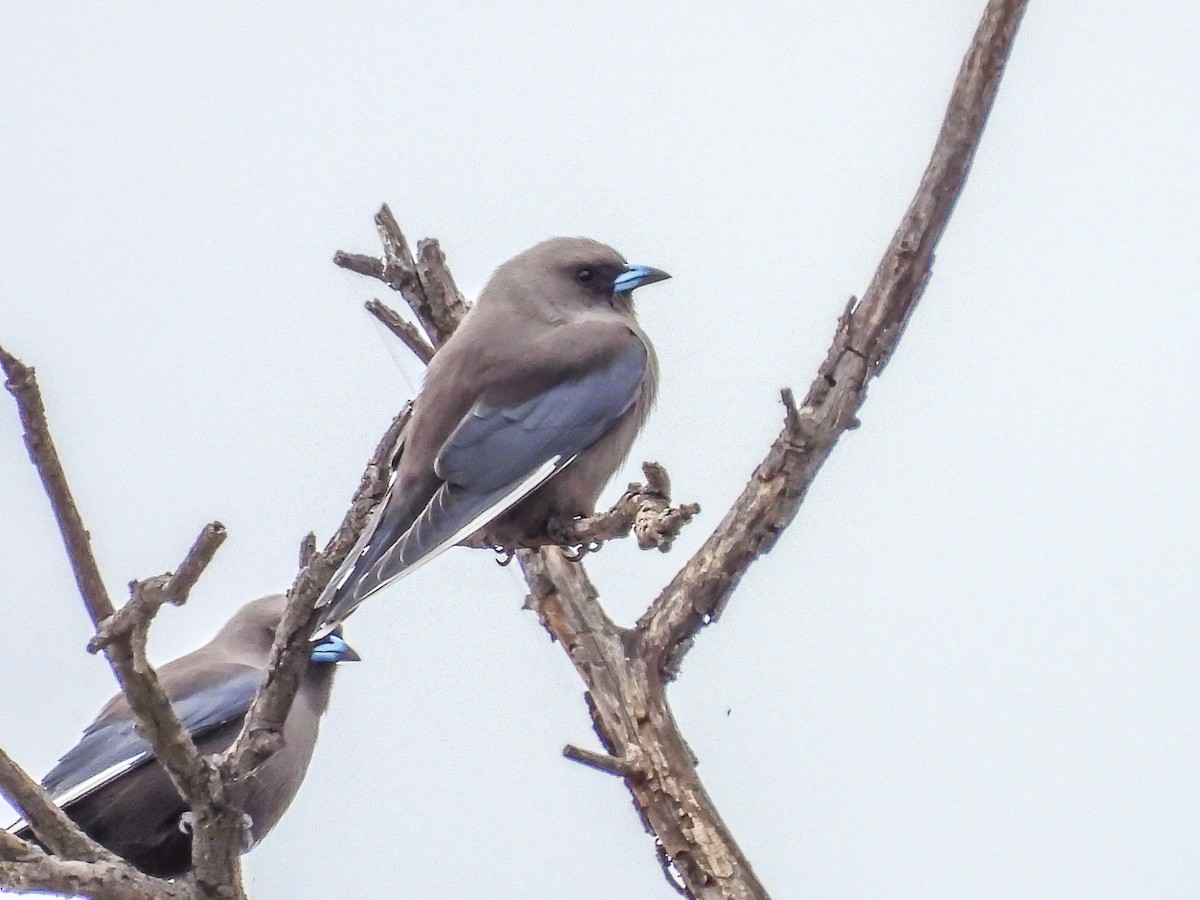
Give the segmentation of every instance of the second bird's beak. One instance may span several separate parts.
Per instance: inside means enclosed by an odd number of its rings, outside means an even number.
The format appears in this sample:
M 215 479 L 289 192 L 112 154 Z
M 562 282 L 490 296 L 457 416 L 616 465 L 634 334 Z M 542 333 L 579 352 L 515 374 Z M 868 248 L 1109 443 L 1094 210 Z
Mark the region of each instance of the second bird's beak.
M 311 649 L 311 659 L 315 662 L 334 663 L 360 661 L 361 657 L 338 633 L 333 632 L 314 644 Z
M 614 293 L 628 293 L 642 286 L 665 280 L 672 276 L 661 270 L 645 266 L 630 265 L 614 280 L 613 287 Z

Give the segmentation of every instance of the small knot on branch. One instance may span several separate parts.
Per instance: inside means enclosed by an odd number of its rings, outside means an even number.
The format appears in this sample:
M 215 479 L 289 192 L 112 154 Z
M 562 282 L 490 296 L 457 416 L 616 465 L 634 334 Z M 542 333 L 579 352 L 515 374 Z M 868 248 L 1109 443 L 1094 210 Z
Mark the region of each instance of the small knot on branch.
M 564 757 L 599 771 L 618 777 L 635 780 L 644 779 L 644 774 L 641 769 L 628 760 L 608 754 L 588 750 L 569 744 L 564 747 L 562 752 Z
M 311 531 L 304 536 L 301 542 L 298 555 L 299 566 L 302 570 L 310 565 L 317 551 L 317 542 L 315 533 Z
M 781 400 L 785 410 L 785 430 L 790 443 L 794 446 L 805 446 L 813 440 L 817 423 L 815 412 L 810 406 L 798 408 L 791 388 L 782 388 L 781 393 Z
M 550 531 L 562 546 L 576 547 L 585 552 L 594 552 L 606 541 L 624 537 L 632 533 L 643 550 L 656 549 L 663 553 L 669 551 L 682 528 L 700 512 L 700 505 L 693 503 L 672 507 L 670 479 L 664 467 L 654 462 L 645 462 L 642 467 L 646 480 L 645 484 L 631 483 L 624 494 L 610 510 L 589 517 L 552 523 Z
M 279 751 L 283 745 L 283 736 L 279 731 L 271 729 L 260 729 L 252 732 L 247 743 L 247 753 L 255 758 L 266 759 Z
M 610 510 L 579 518 L 557 517 L 547 522 L 543 533 L 514 538 L 510 533 L 493 534 L 487 527 L 463 541 L 461 545 L 506 554 L 518 550 L 533 550 L 548 546 L 562 547 L 567 561 L 578 562 L 586 555 L 597 552 L 606 542 L 634 535 L 640 549 L 667 552 L 680 532 L 700 511 L 700 504 L 690 503 L 675 507 L 671 505 L 669 478 L 665 469 L 657 463 L 643 463 L 646 484 L 632 483 Z

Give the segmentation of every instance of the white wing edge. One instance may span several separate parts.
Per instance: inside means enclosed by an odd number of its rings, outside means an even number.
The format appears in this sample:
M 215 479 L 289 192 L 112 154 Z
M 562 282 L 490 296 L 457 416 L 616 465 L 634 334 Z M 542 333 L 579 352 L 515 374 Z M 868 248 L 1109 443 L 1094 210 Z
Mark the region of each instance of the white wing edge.
M 545 462 L 499 500 L 470 520 L 450 537 L 440 544 L 414 564 L 371 590 L 373 594 L 421 568 L 425 564 L 470 535 L 531 493 L 552 476 L 574 461 L 575 456 L 570 457 L 560 464 L 561 455 L 556 455 Z M 337 622 L 329 622 L 318 631 L 315 638 L 336 628 Z M 345 611 L 341 618 L 345 620 L 369 594 L 360 599 L 358 604 Z
M 313 608 L 319 609 L 330 603 L 377 530 L 385 508 L 387 494 L 378 502 L 358 540 L 328 583 Z M 319 629 L 314 638 L 321 637 L 323 629 Z
M 314 605 L 314 608 L 320 608 L 329 604 L 361 555 L 377 529 L 385 508 L 388 495 L 394 487 L 398 476 L 398 468 L 393 468 L 389 476 L 389 481 L 383 497 L 377 503 L 356 543 L 333 576 Z M 405 430 L 402 428 L 390 456 L 394 459 L 405 439 Z M 323 637 L 327 632 L 323 626 L 313 636 L 314 640 Z M 411 407 L 412 401 L 407 405 Z
M 144 751 L 116 763 L 65 792 L 52 798 L 58 806 L 63 807 L 82 798 L 119 777 L 150 757 L 151 753 Z M 4 829 L 8 832 L 14 834 L 28 824 L 26 820 L 21 819 Z

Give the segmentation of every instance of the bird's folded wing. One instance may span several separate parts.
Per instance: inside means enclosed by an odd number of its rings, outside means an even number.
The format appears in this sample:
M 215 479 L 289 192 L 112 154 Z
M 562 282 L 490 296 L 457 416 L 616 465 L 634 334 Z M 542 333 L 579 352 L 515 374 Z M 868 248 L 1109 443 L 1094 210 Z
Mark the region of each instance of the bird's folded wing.
M 451 434 L 434 462 L 437 475 L 445 481 L 416 520 L 387 550 L 376 552 L 368 570 L 335 601 L 326 620 L 344 620 L 367 596 L 462 540 L 527 496 L 605 434 L 637 400 L 647 368 L 648 354 L 645 344 L 631 335 L 631 340 L 599 366 L 546 386 L 531 398 L 507 406 L 479 401 Z
M 43 785 L 60 807 L 66 807 L 153 758 L 153 752 L 149 744 L 136 733 L 131 715 L 126 707 L 122 714 L 100 719 L 87 729 L 79 743 L 69 751 L 43 780 Z M 230 665 L 224 679 L 205 686 L 172 702 L 187 731 L 197 740 L 214 729 L 244 716 L 249 708 L 262 677 L 262 671 L 248 666 Z M 26 826 L 22 819 L 5 829 L 15 833 Z

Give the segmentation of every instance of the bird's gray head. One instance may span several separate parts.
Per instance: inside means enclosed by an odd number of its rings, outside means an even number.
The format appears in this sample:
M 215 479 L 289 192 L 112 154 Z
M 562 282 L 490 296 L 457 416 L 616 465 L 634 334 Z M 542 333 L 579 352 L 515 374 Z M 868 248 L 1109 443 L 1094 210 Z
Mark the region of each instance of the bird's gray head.
M 285 595 L 271 595 L 251 602 L 242 607 L 226 624 L 218 634 L 214 641 L 225 646 L 246 662 L 265 667 L 274 641 L 276 632 L 285 612 L 286 600 Z M 311 645 L 311 661 L 318 663 L 356 661 L 361 658 L 341 637 L 339 631 L 333 631 Z
M 492 295 L 573 308 L 610 308 L 627 313 L 632 311 L 631 292 L 639 287 L 670 278 L 666 272 L 645 266 L 627 264 L 623 256 L 611 247 L 594 240 L 578 237 L 557 237 L 541 242 L 505 263 L 498 269 L 480 300 Z

